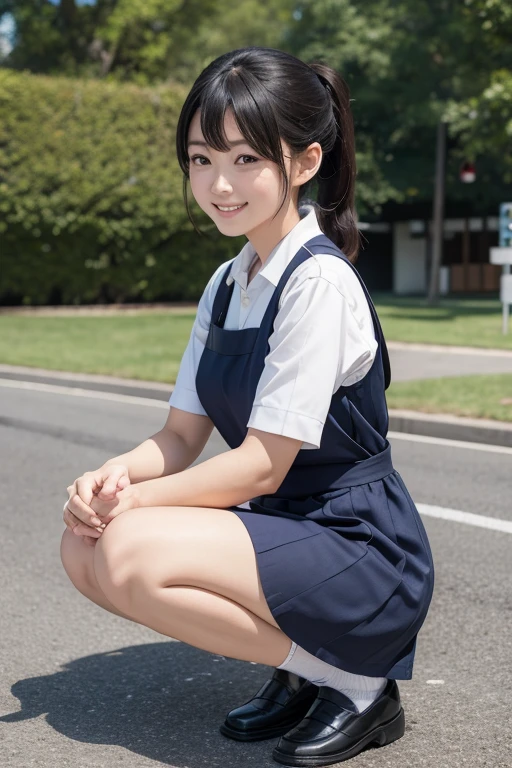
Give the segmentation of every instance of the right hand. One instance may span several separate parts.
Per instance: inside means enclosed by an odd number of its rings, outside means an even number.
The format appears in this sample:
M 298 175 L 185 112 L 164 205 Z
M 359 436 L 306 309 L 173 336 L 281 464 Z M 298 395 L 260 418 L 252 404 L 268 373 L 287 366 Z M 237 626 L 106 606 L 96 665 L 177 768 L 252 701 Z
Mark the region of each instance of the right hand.
M 128 469 L 125 465 L 117 464 L 112 464 L 84 474 L 75 480 L 67 489 L 69 497 L 64 507 L 64 523 L 73 533 L 84 537 L 84 542 L 93 546 L 105 528 L 105 524 L 97 516 L 90 506 L 93 497 L 106 501 L 114 499 L 118 491 L 122 490 L 131 484 Z

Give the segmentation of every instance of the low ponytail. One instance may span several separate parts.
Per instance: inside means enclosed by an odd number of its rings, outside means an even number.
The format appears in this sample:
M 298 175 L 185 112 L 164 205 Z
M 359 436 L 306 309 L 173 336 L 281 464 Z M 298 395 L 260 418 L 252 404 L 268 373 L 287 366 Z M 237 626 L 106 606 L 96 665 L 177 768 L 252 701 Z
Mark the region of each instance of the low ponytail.
M 331 147 L 324 151 L 322 163 L 315 177 L 317 185 L 316 207 L 320 228 L 334 243 L 340 247 L 352 263 L 357 259 L 360 243 L 360 236 L 356 225 L 354 204 L 356 169 L 354 127 L 352 114 L 350 106 L 349 89 L 343 78 L 332 67 L 316 62 L 309 65 L 323 84 L 332 101 L 334 124 L 334 141 Z

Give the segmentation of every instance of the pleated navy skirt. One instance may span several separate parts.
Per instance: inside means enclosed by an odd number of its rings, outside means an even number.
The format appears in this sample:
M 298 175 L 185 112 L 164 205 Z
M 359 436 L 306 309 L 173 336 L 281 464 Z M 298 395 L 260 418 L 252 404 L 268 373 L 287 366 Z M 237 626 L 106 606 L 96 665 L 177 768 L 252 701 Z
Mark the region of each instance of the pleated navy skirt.
M 382 479 L 317 495 L 301 501 L 270 497 L 251 502 L 251 511 L 233 507 L 233 511 L 245 525 L 254 546 L 263 591 L 272 615 L 283 632 L 301 647 L 332 665 L 357 674 L 402 679 L 411 678 L 418 630 L 424 621 L 432 597 L 434 572 L 429 543 L 419 514 L 398 472 L 394 470 Z

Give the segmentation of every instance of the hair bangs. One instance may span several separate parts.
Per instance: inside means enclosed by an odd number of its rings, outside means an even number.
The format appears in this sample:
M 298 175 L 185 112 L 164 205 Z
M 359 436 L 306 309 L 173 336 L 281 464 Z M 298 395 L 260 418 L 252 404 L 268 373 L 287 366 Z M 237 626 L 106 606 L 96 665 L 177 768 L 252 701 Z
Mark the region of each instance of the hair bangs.
M 213 80 L 205 90 L 200 101 L 201 119 L 201 130 L 208 145 L 218 151 L 229 151 L 230 147 L 225 131 L 225 116 L 227 111 L 231 110 L 240 132 L 250 146 L 261 156 L 274 162 L 284 169 L 284 162 L 277 120 L 273 110 L 270 95 L 255 76 L 237 68 L 233 68 L 227 72 L 223 72 L 218 79 Z
M 241 135 L 256 155 L 277 165 L 282 180 L 283 198 L 275 217 L 282 208 L 290 192 L 283 148 L 283 141 L 293 160 L 313 142 L 320 143 L 324 157 L 318 172 L 300 188 L 296 202 L 300 202 L 310 190 L 314 193 L 314 204 L 321 230 L 342 249 L 351 260 L 356 260 L 359 243 L 359 235 L 355 221 L 354 192 L 356 169 L 353 120 L 348 86 L 339 73 L 321 62 L 306 63 L 290 54 L 274 49 L 253 46 L 232 51 L 215 59 L 200 73 L 184 103 L 178 119 L 176 138 L 177 159 L 183 172 L 183 193 L 188 215 L 198 233 L 189 208 L 187 194 L 190 166 L 188 139 L 190 124 L 199 109 L 201 131 L 208 146 L 217 151 L 226 152 L 232 150 L 225 132 L 226 112 L 232 114 Z

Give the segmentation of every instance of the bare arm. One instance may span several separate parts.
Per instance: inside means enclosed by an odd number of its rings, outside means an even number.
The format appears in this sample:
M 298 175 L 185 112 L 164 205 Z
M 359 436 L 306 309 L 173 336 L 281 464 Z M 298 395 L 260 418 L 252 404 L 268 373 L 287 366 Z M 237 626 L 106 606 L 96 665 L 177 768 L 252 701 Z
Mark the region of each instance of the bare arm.
M 136 483 L 162 477 L 183 471 L 195 461 L 202 451 L 213 429 L 213 423 L 207 416 L 194 414 L 170 407 L 168 418 L 162 429 L 129 452 L 108 460 L 102 467 L 118 464 L 127 466 L 131 483 Z
M 195 466 L 172 475 L 142 482 L 131 488 L 126 488 L 126 493 L 132 494 L 134 506 L 144 507 L 157 506 L 195 506 L 225 508 L 242 503 L 255 496 L 274 493 L 282 483 L 301 446 L 302 441 L 250 428 L 241 446 L 216 456 Z
M 91 545 L 100 534 L 99 522 L 90 504 L 96 499 L 106 501 L 137 487 L 140 483 L 162 478 L 176 473 L 180 474 L 195 461 L 203 449 L 213 429 L 213 424 L 207 416 L 193 414 L 171 407 L 167 420 L 163 428 L 131 451 L 108 460 L 103 466 L 76 479 L 67 489 L 69 496 L 63 511 L 65 525 L 76 534 L 83 536 Z

